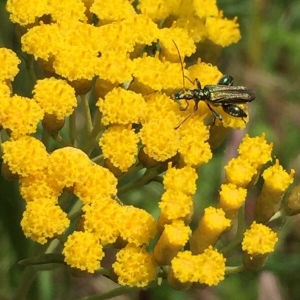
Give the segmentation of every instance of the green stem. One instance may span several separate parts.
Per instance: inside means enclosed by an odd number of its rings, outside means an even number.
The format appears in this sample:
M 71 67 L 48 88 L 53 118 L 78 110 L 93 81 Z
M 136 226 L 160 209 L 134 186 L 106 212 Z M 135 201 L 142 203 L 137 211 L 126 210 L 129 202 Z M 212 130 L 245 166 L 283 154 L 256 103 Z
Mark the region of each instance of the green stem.
M 62 138 L 60 134 L 58 134 L 51 137 L 60 144 L 65 147 L 72 147 L 74 146 L 70 143 L 66 141 Z
M 133 166 L 125 173 L 118 178 L 120 179 L 124 177 L 137 172 L 144 168 L 144 167 L 139 161 L 137 164 Z
M 238 266 L 232 267 L 226 267 L 225 269 L 225 273 L 226 275 L 236 273 L 242 272 L 244 270 L 244 266 L 242 265 Z
M 97 110 L 96 113 L 95 119 L 94 126 L 91 132 L 90 133 L 87 143 L 87 145 L 84 150 L 84 152 L 88 154 L 89 157 L 90 155 L 93 150 L 93 149 L 98 142 L 98 137 L 105 128 L 105 127 L 101 122 L 101 116 L 99 110 Z
M 242 241 L 245 230 L 245 218 L 244 207 L 241 207 L 238 213 L 238 226 L 236 235 L 233 241 L 232 241 L 226 246 L 222 249 L 219 251 L 225 255 L 227 254 L 239 245 Z
M 161 171 L 160 166 L 157 167 L 149 169 L 147 169 L 143 175 L 135 181 L 134 182 L 130 182 L 118 188 L 118 193 L 119 195 L 128 191 L 129 190 L 136 188 L 141 187 L 145 185 L 154 178 L 158 175 L 159 175 Z
M 90 135 L 93 129 L 91 113 L 90 112 L 90 108 L 88 98 L 86 94 L 80 96 L 83 106 L 84 112 L 87 128 L 88 135 Z
M 76 146 L 76 118 L 75 109 L 71 115 L 70 114 L 69 121 L 69 129 L 70 141 L 73 146 Z
M 48 131 L 43 128 L 42 132 L 42 136 L 41 140 L 42 142 L 45 146 L 47 151 L 49 151 L 49 145 L 50 137 Z

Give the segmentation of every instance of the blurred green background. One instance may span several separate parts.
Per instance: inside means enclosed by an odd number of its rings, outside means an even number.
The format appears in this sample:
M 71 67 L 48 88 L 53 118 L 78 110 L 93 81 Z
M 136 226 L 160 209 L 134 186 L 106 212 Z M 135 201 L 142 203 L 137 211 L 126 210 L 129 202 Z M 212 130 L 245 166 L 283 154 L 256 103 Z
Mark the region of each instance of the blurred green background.
M 295 183 L 299 183 L 300 155 L 300 108 L 299 104 L 300 68 L 300 2 L 296 0 L 285 1 L 277 0 L 272 1 L 262 0 L 219 0 L 218 4 L 228 19 L 238 16 L 242 37 L 241 42 L 224 49 L 216 59 L 216 64 L 223 73 L 233 75 L 236 85 L 244 85 L 256 91 L 257 99 L 249 105 L 250 121 L 245 131 L 234 131 L 223 145 L 215 151 L 213 160 L 199 169 L 198 189 L 195 197 L 197 205 L 196 212 L 200 212 L 216 198 L 223 174 L 223 167 L 229 159 L 235 156 L 237 147 L 245 133 L 255 137 L 265 131 L 267 140 L 274 143 L 273 154 L 289 173 L 291 168 L 296 170 Z M 300 299 L 300 216 L 295 216 L 286 220 L 282 227 L 276 252 L 269 259 L 264 270 L 260 272 L 247 272 L 230 276 L 216 287 L 179 292 L 173 290 L 166 285 L 121 297 L 117 299 L 143 299 L 186 300 L 199 299 L 207 300 L 228 299 L 232 300 L 277 299 Z M 6 182 L 1 176 L 0 181 L 0 241 L 0 300 L 10 299 L 24 281 L 23 268 L 16 263 L 27 256 L 34 246 L 23 235 L 19 226 L 24 204 L 18 193 L 18 185 L 14 182 Z M 55 271 L 44 271 L 39 273 L 26 299 L 74 299 L 90 294 L 109 283 L 96 276 L 89 276 L 84 279 L 75 279 L 67 275 L 65 271 L 60 269 Z M 122 200 L 126 203 L 130 202 L 153 211 L 154 215 L 158 215 L 157 202 L 162 192 L 162 187 L 154 182 L 144 188 L 126 193 Z M 9 21 L 5 8 L 5 1 L 0 1 L 0 46 L 8 47 L 18 52 L 18 45 L 13 26 Z M 262 181 L 248 196 L 247 204 L 250 208 L 259 193 Z M 30 279 L 30 271 L 27 271 L 25 279 Z M 71 285 L 68 295 L 64 288 Z M 26 85 L 22 80 L 14 85 Z

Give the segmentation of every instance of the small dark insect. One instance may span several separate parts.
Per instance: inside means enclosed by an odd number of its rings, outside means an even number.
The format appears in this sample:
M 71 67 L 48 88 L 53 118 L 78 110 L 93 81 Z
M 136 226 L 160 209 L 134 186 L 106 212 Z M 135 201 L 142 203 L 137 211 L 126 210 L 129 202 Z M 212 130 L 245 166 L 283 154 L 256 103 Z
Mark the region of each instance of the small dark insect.
M 188 100 L 195 100 L 194 110 L 184 119 L 177 125 L 175 129 L 177 129 L 192 115 L 198 110 L 198 106 L 200 101 L 204 101 L 214 116 L 214 121 L 217 117 L 221 122 L 223 120 L 222 116 L 211 107 L 221 106 L 224 112 L 234 117 L 242 118 L 244 120 L 247 116 L 246 112 L 240 107 L 236 104 L 241 104 L 253 101 L 256 97 L 253 91 L 243 86 L 233 86 L 233 77 L 229 75 L 223 75 L 216 85 L 207 85 L 202 88 L 201 84 L 198 78 L 195 79 L 197 89 L 191 89 L 185 88 L 171 96 L 171 99 L 176 100 L 185 100 L 187 105 L 183 110 L 185 110 L 188 108 L 189 104 Z M 173 41 L 175 45 L 179 55 L 183 73 L 183 67 L 182 60 L 180 55 L 179 50 L 175 42 Z M 184 85 L 184 74 L 183 76 L 183 87 Z

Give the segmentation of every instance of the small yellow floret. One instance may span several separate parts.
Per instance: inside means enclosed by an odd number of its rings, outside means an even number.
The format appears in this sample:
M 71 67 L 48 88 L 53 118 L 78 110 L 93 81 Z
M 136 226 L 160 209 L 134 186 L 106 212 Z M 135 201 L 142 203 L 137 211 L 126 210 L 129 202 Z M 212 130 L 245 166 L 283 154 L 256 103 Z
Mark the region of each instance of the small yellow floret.
M 153 90 L 160 91 L 164 88 L 163 83 L 165 80 L 166 73 L 165 72 L 165 66 L 163 62 L 159 60 L 158 56 L 152 57 L 144 55 L 142 58 L 138 58 L 134 60 L 135 68 L 133 74 L 137 81 L 139 83 Z
M 222 76 L 222 74 L 218 69 L 217 67 L 210 64 L 205 63 L 198 59 L 197 64 L 195 64 L 189 67 L 188 70 L 191 77 L 190 79 L 194 81 L 197 77 L 198 78 L 201 84 L 202 88 L 206 85 L 212 85 L 217 84 L 217 83 Z
M 56 198 L 61 194 L 61 190 L 51 179 L 48 175 L 48 170 L 45 168 L 29 175 L 25 177 L 21 177 L 19 180 L 20 184 L 20 193 L 23 198 L 26 202 L 35 200 L 41 198 Z
M 239 28 L 239 24 L 237 22 L 237 17 L 236 17 L 232 20 L 227 20 L 229 19 L 223 17 L 223 13 L 224 12 L 220 11 L 218 16 L 214 17 L 207 18 L 206 21 L 205 26 L 207 30 L 208 34 L 208 38 L 214 42 L 214 43 L 223 47 L 225 47 L 233 43 L 237 43 L 240 40 L 241 36 Z
M 68 24 L 75 21 L 82 21 L 86 20 L 85 12 L 86 8 L 81 0 L 63 0 L 65 1 L 57 0 L 52 0 L 48 2 L 48 8 L 47 13 L 51 15 L 52 19 L 59 22 L 65 22 Z
M 209 145 L 207 141 L 209 134 L 208 128 L 203 124 L 203 118 L 198 118 L 196 117 L 186 121 L 186 125 L 184 123 L 180 129 L 180 134 L 182 137 L 180 141 L 179 153 L 181 154 L 183 159 L 186 164 L 195 167 L 197 167 L 204 163 L 208 162 L 212 157 L 212 153 Z
M 38 80 L 34 88 L 33 92 L 35 101 L 41 106 L 45 113 L 49 114 L 54 115 L 60 120 L 65 118 L 69 116 L 77 105 L 77 101 L 74 89 L 64 80 L 52 78 L 45 78 L 47 79 Z
M 84 176 L 85 176 L 86 170 L 92 164 L 87 155 L 79 149 L 71 147 L 67 147 L 58 149 L 51 153 L 48 163 L 48 172 L 49 176 L 61 189 L 65 187 L 71 187 L 75 184 L 81 181 Z
M 146 106 L 144 98 L 139 94 L 133 92 L 122 88 L 115 88 L 106 95 L 104 99 L 99 99 L 96 105 L 97 105 L 102 113 L 102 118 L 101 120 L 104 125 L 113 124 L 125 125 L 133 123 L 139 123 L 144 117 Z
M 239 187 L 241 187 L 246 188 L 249 183 L 250 183 L 252 178 L 257 172 L 256 165 L 251 164 L 248 160 L 240 156 L 236 157 L 238 158 L 233 158 L 228 162 L 227 166 L 224 167 L 225 171 L 226 183 L 232 183 Z
M 238 187 L 235 185 L 230 183 L 228 184 L 223 184 L 221 185 L 220 196 L 218 207 L 223 209 L 227 218 L 232 219 L 235 217 L 239 209 L 244 203 L 246 199 L 247 191 L 246 189 Z
M 123 286 L 140 287 L 146 287 L 149 283 L 155 279 L 157 270 L 157 265 L 152 255 L 146 251 L 145 247 L 138 247 L 132 244 L 128 244 L 127 246 L 119 251 L 116 256 L 116 262 L 112 265 L 114 272 L 118 277 L 118 283 Z
M 161 119 L 156 120 L 144 124 L 139 134 L 143 145 L 145 146 L 144 150 L 147 155 L 152 158 L 158 161 L 164 161 L 174 156 L 179 148 L 179 132 L 174 129 L 173 123 L 169 120 Z
M 175 128 L 179 121 L 178 114 L 179 108 L 178 104 L 174 101 L 169 98 L 166 94 L 162 94 L 157 92 L 158 93 L 152 93 L 149 95 L 143 97 L 146 101 L 146 108 L 145 121 L 144 119 L 142 123 L 146 123 L 150 121 L 151 120 L 163 119 L 167 119 L 171 121 Z
M 177 190 L 189 195 L 193 195 L 196 191 L 196 181 L 198 177 L 197 173 L 195 169 L 189 166 L 184 167 L 180 169 L 172 168 L 169 164 L 169 167 L 164 177 L 164 182 L 163 180 L 164 188 L 167 190 L 171 189 L 173 190 Z
M 70 222 L 68 218 L 66 213 L 57 205 L 55 205 L 56 200 L 48 198 L 40 198 L 33 201 L 28 202 L 22 218 L 21 225 L 25 235 L 36 241 L 41 244 L 45 244 L 47 240 L 63 233 L 66 228 L 68 227 Z
M 2 144 L 3 150 L 3 158 L 4 162 L 8 165 L 12 173 L 17 174 L 21 176 L 27 176 L 35 173 L 44 169 L 47 165 L 49 161 L 49 156 L 43 143 L 33 137 L 29 136 L 25 136 L 15 140 L 7 141 Z
M 35 59 L 41 58 L 46 61 L 51 57 L 56 54 L 62 42 L 62 35 L 59 28 L 58 24 L 54 23 L 50 24 L 45 24 L 41 23 L 39 26 L 35 26 L 30 29 L 21 37 L 22 51 L 34 55 Z
M 4 98 L 0 100 L 1 105 L 0 116 L 0 123 L 5 129 L 9 129 L 11 132 L 11 136 L 15 139 L 28 134 L 35 133 L 37 129 L 38 122 L 42 120 L 44 113 L 40 106 L 33 100 L 28 98 L 15 95 L 16 96 Z
M 149 16 L 152 20 L 157 21 L 162 20 L 168 17 L 170 13 L 170 9 L 168 3 L 168 1 L 164 0 L 155 0 L 157 1 L 149 0 L 140 0 L 138 3 L 137 7 L 141 12 L 144 16 L 145 15 Z
M 20 60 L 17 56 L 12 50 L 5 48 L 0 48 L 0 60 L 1 64 L 0 73 L 0 81 L 9 80 L 13 80 L 16 75 L 19 71 L 18 65 L 22 62 Z
M 296 170 L 292 169 L 289 175 L 279 163 L 279 160 L 276 160 L 276 163 L 272 166 L 267 169 L 263 172 L 262 177 L 264 178 L 265 182 L 264 184 L 266 185 L 270 193 L 283 193 L 289 186 L 293 181 L 294 173 L 295 175 L 295 171 Z
M 118 225 L 122 239 L 138 246 L 145 244 L 148 244 L 151 238 L 154 238 L 157 232 L 155 219 L 149 213 L 142 209 L 137 208 L 133 206 L 121 206 L 120 213 L 118 217 Z
M 95 234 L 88 232 L 76 232 L 76 231 L 70 235 L 64 245 L 63 253 L 65 257 L 65 262 L 73 268 L 77 268 L 81 270 L 86 270 L 90 273 L 94 273 L 98 269 L 100 268 L 100 262 L 104 256 L 103 248 L 99 242 L 98 238 Z
M 225 217 L 225 212 L 221 209 L 217 209 L 213 207 L 209 207 L 205 209 L 203 217 L 202 217 L 196 230 L 194 231 L 190 240 L 190 244 L 191 250 L 193 254 L 199 254 L 203 252 L 208 246 L 215 244 L 219 237 L 221 233 L 229 227 L 231 223 L 230 220 Z
M 127 52 L 116 49 L 112 49 L 109 51 L 103 52 L 101 56 L 97 60 L 96 66 L 95 67 L 96 71 L 96 75 L 98 75 L 100 79 L 108 80 L 112 83 L 119 83 L 130 82 L 132 79 L 132 75 L 134 68 L 134 62 L 130 58 Z
M 273 231 L 268 227 L 262 224 L 258 224 L 254 221 L 251 226 L 244 234 L 244 238 L 242 244 L 242 249 L 251 255 L 264 254 L 269 253 L 274 251 L 274 249 L 275 245 L 278 240 L 277 233 Z
M 180 62 L 180 58 L 178 53 L 178 49 L 183 60 L 184 56 L 191 56 L 196 50 L 196 48 L 193 40 L 188 33 L 186 29 L 173 26 L 174 27 L 168 28 L 164 28 L 159 31 L 159 40 L 162 46 L 162 55 L 166 57 L 170 61 L 175 62 Z
M 198 270 L 202 267 L 198 264 L 198 261 L 197 256 L 191 255 L 193 254 L 189 251 L 182 251 L 184 252 L 179 252 L 177 256 L 172 260 L 171 264 L 173 276 L 182 283 L 191 282 L 196 282 L 198 281 L 197 274 Z
M 260 166 L 271 160 L 271 154 L 273 146 L 273 143 L 268 144 L 266 140 L 265 139 L 265 133 L 261 133 L 263 134 L 260 136 L 251 138 L 248 134 L 244 137 L 239 147 L 238 151 L 241 156 L 249 160 L 252 164 L 256 164 Z
M 201 18 L 205 18 L 215 16 L 219 15 L 218 14 L 218 9 L 217 5 L 216 0 L 193 0 L 193 2 L 195 9 L 197 15 Z
M 170 221 L 178 219 L 184 219 L 188 216 L 192 214 L 193 210 L 193 198 L 189 195 L 187 195 L 177 190 L 173 190 L 169 189 L 163 194 L 160 202 L 159 203 L 159 208 L 161 209 L 161 213 Z
M 134 9 L 130 1 L 126 0 L 114 0 L 110 1 L 100 0 L 95 0 L 92 5 L 90 9 L 90 11 L 96 15 L 101 21 L 105 23 L 110 22 L 116 21 L 133 16 L 136 14 Z
M 217 285 L 220 281 L 224 280 L 225 274 L 225 266 L 226 260 L 223 256 L 222 254 L 215 250 L 210 246 L 203 253 L 197 256 L 199 269 L 197 271 L 198 282 L 202 284 L 206 284 L 210 286 L 215 285 Z
M 125 172 L 135 163 L 138 150 L 138 145 L 139 139 L 137 134 L 130 127 L 118 126 L 111 126 L 103 133 L 99 141 L 99 144 L 102 149 L 103 154 L 104 158 L 108 159 L 114 166 L 118 168 L 123 172 Z
M 41 17 L 45 14 L 47 13 L 48 7 L 48 1 L 46 0 L 33 1 L 21 0 L 8 0 L 6 8 L 10 15 L 11 22 L 18 23 L 23 26 L 29 24 L 34 23 L 36 19 L 36 18 Z
M 74 190 L 74 194 L 82 200 L 84 204 L 89 204 L 95 201 L 99 196 L 104 198 L 109 197 L 116 195 L 117 191 L 117 180 L 111 172 L 107 169 L 95 164 L 88 164 L 85 168 L 81 170 L 80 179 L 79 181 L 75 183 Z
M 186 226 L 182 220 L 177 220 L 164 226 L 164 230 L 161 236 L 157 242 L 154 248 L 154 256 L 157 262 L 161 265 L 165 265 L 170 264 L 171 261 L 184 246 L 187 242 L 191 233 L 191 229 L 187 226 Z
M 85 205 L 83 209 L 84 211 L 84 230 L 91 232 L 96 235 L 101 242 L 102 245 L 111 244 L 115 242 L 119 234 L 118 220 L 120 216 L 121 208 L 117 202 L 112 199 L 108 198 L 99 199 L 99 196 L 98 199 L 89 205 Z

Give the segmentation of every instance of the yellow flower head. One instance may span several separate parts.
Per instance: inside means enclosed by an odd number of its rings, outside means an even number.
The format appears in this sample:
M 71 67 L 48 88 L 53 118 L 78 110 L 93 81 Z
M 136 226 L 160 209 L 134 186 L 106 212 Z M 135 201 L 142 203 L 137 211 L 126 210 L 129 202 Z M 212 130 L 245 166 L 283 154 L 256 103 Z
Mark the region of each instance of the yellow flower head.
M 151 120 L 163 119 L 167 119 L 171 121 L 174 126 L 179 122 L 178 114 L 179 110 L 178 104 L 169 97 L 164 94 L 158 93 L 153 93 L 147 96 L 143 96 L 146 101 L 146 106 L 145 121 L 144 119 L 142 123 L 146 123 L 150 121 Z
M 192 196 L 184 194 L 183 192 L 176 190 L 168 189 L 162 196 L 161 200 L 159 203 L 159 207 L 161 210 L 161 214 L 163 215 L 170 221 L 178 219 L 184 219 L 191 214 L 192 214 L 193 210 L 193 201 Z
M 26 209 L 23 214 L 21 224 L 24 234 L 34 240 L 41 244 L 45 244 L 49 239 L 54 237 L 63 233 L 66 228 L 68 227 L 70 222 L 68 218 L 66 213 L 57 205 L 55 205 L 56 199 L 44 198 L 40 198 L 33 201 L 27 202 Z
M 90 11 L 96 15 L 101 21 L 101 23 L 108 23 L 121 20 L 122 19 L 134 16 L 136 14 L 134 9 L 130 1 L 126 0 L 115 0 L 107 2 L 108 1 L 100 0 L 95 0 L 92 5 L 90 9 Z
M 245 231 L 243 240 L 242 245 L 242 250 L 253 256 L 260 254 L 264 254 L 273 252 L 275 245 L 278 240 L 277 233 L 272 231 L 270 228 L 264 225 L 253 222 L 248 230 Z
M 59 120 L 63 119 L 71 114 L 77 105 L 77 100 L 75 94 L 75 90 L 64 80 L 52 78 L 45 78 L 37 81 L 33 91 L 34 96 L 34 100 L 41 106 L 45 113 L 55 115 Z
M 207 30 L 208 36 L 208 38 L 216 44 L 225 47 L 233 43 L 237 43 L 240 40 L 241 36 L 239 28 L 239 24 L 237 22 L 237 17 L 236 17 L 232 20 L 227 20 L 229 19 L 223 17 L 223 13 L 224 12 L 220 11 L 218 16 L 214 17 L 207 18 L 206 21 L 205 26 Z
M 0 59 L 1 63 L 0 76 L 0 81 L 9 80 L 13 80 L 16 75 L 19 71 L 19 70 L 18 66 L 21 62 L 17 56 L 12 50 L 5 48 L 0 48 Z
M 55 199 L 61 194 L 61 190 L 59 186 L 48 176 L 48 169 L 46 168 L 33 173 L 25 177 L 21 177 L 19 180 L 20 186 L 20 193 L 23 198 L 26 202 L 36 200 L 40 198 L 48 198 Z
M 166 67 L 163 62 L 159 59 L 157 54 L 154 58 L 146 55 L 143 55 L 143 57 L 134 60 L 135 68 L 133 74 L 136 81 L 136 84 L 140 84 L 145 87 L 147 94 L 147 88 L 149 92 L 160 91 L 164 88 L 163 84 L 165 80 L 166 72 L 165 74 Z
M 212 153 L 210 147 L 210 145 L 206 142 L 209 137 L 209 133 L 208 128 L 204 125 L 203 121 L 203 117 L 197 116 L 193 116 L 188 119 L 179 129 L 181 137 L 179 151 L 182 157 L 185 164 L 195 167 L 197 167 L 204 163 L 208 162 L 212 157 Z
M 216 0 L 193 0 L 193 2 L 195 9 L 196 13 L 200 18 L 204 18 L 218 15 L 218 9 L 217 5 Z
M 223 233 L 231 224 L 230 220 L 225 217 L 225 212 L 221 209 L 217 209 L 213 207 L 209 207 L 205 209 L 204 214 L 199 223 L 199 225 L 195 231 L 194 231 L 190 240 L 190 247 L 193 254 L 199 254 L 203 252 L 208 246 L 215 244 L 219 237 L 221 233 Z
M 179 148 L 179 132 L 174 129 L 174 124 L 170 120 L 162 119 L 154 120 L 144 124 L 139 134 L 143 145 L 145 146 L 144 150 L 147 155 L 152 158 L 158 161 L 164 161 L 174 156 Z
M 3 158 L 4 162 L 8 165 L 12 173 L 17 174 L 21 176 L 27 176 L 35 173 L 44 169 L 47 165 L 49 161 L 49 156 L 44 145 L 37 139 L 33 137 L 29 136 L 25 136 L 15 140 L 7 141 L 2 144 L 3 150 Z
M 197 173 L 195 169 L 189 166 L 184 167 L 180 169 L 178 169 L 172 168 L 169 164 L 169 167 L 164 177 L 164 182 L 163 180 L 164 188 L 167 190 L 171 189 L 173 190 L 177 190 L 189 195 L 193 195 L 196 191 L 196 181 L 198 177 Z
M 273 143 L 268 144 L 266 140 L 265 139 L 265 133 L 261 133 L 263 134 L 259 137 L 256 137 L 252 138 L 247 135 L 243 138 L 242 142 L 239 147 L 238 151 L 240 155 L 241 156 L 249 160 L 252 164 L 256 164 L 260 166 L 266 163 L 271 160 L 271 154 L 273 146 Z
M 110 198 L 99 198 L 89 205 L 85 205 L 83 208 L 84 212 L 84 230 L 91 232 L 100 240 L 102 245 L 110 244 L 114 243 L 119 235 L 118 218 L 119 220 L 120 212 L 122 211 L 120 205 L 114 200 Z
M 86 20 L 85 13 L 86 8 L 82 0 L 66 0 L 62 1 L 58 0 L 51 0 L 48 4 L 48 8 L 47 13 L 51 15 L 51 16 L 54 21 L 70 23 L 72 22 L 81 20 L 82 21 Z
M 16 96 L 4 98 L 0 100 L 1 105 L 0 116 L 0 124 L 6 129 L 10 129 L 12 138 L 16 139 L 22 136 L 36 132 L 37 128 L 38 122 L 41 121 L 44 115 L 43 111 L 39 105 L 33 100 L 28 98 L 15 95 Z
M 103 52 L 100 58 L 97 58 L 96 65 L 95 64 L 96 75 L 98 75 L 100 79 L 103 79 L 111 82 L 112 83 L 119 83 L 130 82 L 132 79 L 132 74 L 134 70 L 135 65 L 125 50 L 113 49 L 112 50 Z
M 187 226 L 186 226 L 182 220 L 178 220 L 164 226 L 164 230 L 161 236 L 157 242 L 154 248 L 154 256 L 157 262 L 161 265 L 165 265 L 170 264 L 171 261 L 184 246 L 187 242 L 191 233 L 191 229 Z
M 182 283 L 191 282 L 197 282 L 198 278 L 197 275 L 198 271 L 201 267 L 198 263 L 198 261 L 197 256 L 191 255 L 193 254 L 189 251 L 182 251 L 184 252 L 179 252 L 177 256 L 172 260 L 171 265 L 173 275 L 176 279 Z
M 57 23 L 51 24 L 46 24 L 40 23 L 40 26 L 35 26 L 30 29 L 21 37 L 22 51 L 26 52 L 30 54 L 34 55 L 35 59 L 41 58 L 46 61 L 51 57 L 57 53 L 62 42 L 62 35 L 59 27 Z
M 203 253 L 197 256 L 198 262 L 198 267 L 199 267 L 197 276 L 198 278 L 198 282 L 202 284 L 206 284 L 210 286 L 215 285 L 217 285 L 220 281 L 224 280 L 225 274 L 225 266 L 226 260 L 223 256 L 222 254 L 215 250 L 210 246 Z
M 122 239 L 137 246 L 143 245 L 144 244 L 148 244 L 151 238 L 154 238 L 157 232 L 155 219 L 149 213 L 142 209 L 137 208 L 133 206 L 121 206 L 120 213 L 118 217 L 118 226 L 120 231 L 120 235 Z
M 222 76 L 222 74 L 218 69 L 217 67 L 207 63 L 201 62 L 201 59 L 198 59 L 197 64 L 193 65 L 188 68 L 189 73 L 191 77 L 190 79 L 194 81 L 197 77 L 198 78 L 201 84 L 202 88 L 206 85 L 212 85 L 217 84 L 217 83 Z
M 131 91 L 120 88 L 116 88 L 111 91 L 107 93 L 104 99 L 99 99 L 97 103 L 102 114 L 102 120 L 101 120 L 104 125 L 113 124 L 125 125 L 133 123 L 140 123 L 141 119 L 143 119 L 146 107 L 145 101 L 143 97 L 139 94 L 135 93 Z
M 102 149 L 103 154 L 104 158 L 108 159 L 114 166 L 118 168 L 123 172 L 125 172 L 135 163 L 138 150 L 138 145 L 139 139 L 137 134 L 130 127 L 118 126 L 111 126 L 103 133 L 99 141 L 99 144 Z
M 262 177 L 264 178 L 265 182 L 264 184 L 270 193 L 282 193 L 286 191 L 286 190 L 293 181 L 294 173 L 295 175 L 295 171 L 296 170 L 292 169 L 289 175 L 279 163 L 279 159 L 276 159 L 276 163 L 272 166 L 268 168 L 263 172 Z
M 256 165 L 251 164 L 250 160 L 245 159 L 241 156 L 236 157 L 238 158 L 233 158 L 228 162 L 227 166 L 224 167 L 225 171 L 226 183 L 231 183 L 237 185 L 235 186 L 246 188 L 249 183 L 250 183 L 253 176 L 257 173 L 256 166 Z
M 71 81 L 84 79 L 91 80 L 95 76 L 96 72 L 96 66 L 98 58 L 94 54 L 87 51 L 83 46 L 84 45 L 78 46 L 70 46 L 66 44 L 64 49 L 60 50 L 55 57 L 54 64 L 53 62 L 53 67 L 56 73 Z
M 172 62 L 180 62 L 179 54 L 183 58 L 186 56 L 191 56 L 196 50 L 196 48 L 193 40 L 185 29 L 174 26 L 170 28 L 164 28 L 159 31 L 159 39 L 162 46 L 162 55 Z M 177 48 L 181 50 L 178 54 Z
M 246 199 L 247 191 L 245 188 L 241 188 L 236 186 L 236 185 L 230 183 L 228 184 L 223 184 L 221 185 L 220 196 L 218 207 L 223 209 L 227 218 L 231 219 L 235 217 L 239 209 L 244 203 Z
M 118 277 L 118 283 L 123 286 L 140 287 L 146 287 L 149 283 L 155 279 L 157 270 L 157 265 L 154 260 L 152 254 L 148 253 L 144 247 L 139 247 L 133 244 L 128 244 L 127 246 L 119 251 L 116 256 L 116 262 L 112 265 L 114 272 Z
M 70 235 L 64 245 L 63 253 L 65 257 L 65 262 L 73 268 L 77 268 L 81 270 L 86 270 L 90 273 L 94 273 L 98 269 L 100 268 L 100 262 L 104 256 L 103 248 L 99 242 L 98 237 L 94 234 L 90 232 L 80 232 L 76 231 Z
M 17 23 L 18 23 L 23 26 L 29 24 L 33 23 L 37 20 L 35 19 L 43 16 L 43 15 L 47 13 L 48 5 L 48 1 L 46 0 L 31 1 L 21 0 L 8 0 L 7 3 L 6 8 L 9 13 L 10 11 L 10 18 L 12 22 Z
M 107 169 L 95 164 L 87 164 L 86 166 L 84 161 L 84 168 L 81 169 L 80 180 L 75 183 L 74 188 L 74 194 L 82 200 L 84 204 L 89 204 L 95 201 L 99 197 L 105 198 L 116 195 L 117 191 L 117 180 L 111 172 Z
M 154 0 L 140 0 L 138 3 L 137 7 L 141 12 L 144 16 L 145 15 L 149 16 L 152 20 L 156 22 L 165 19 L 169 16 L 170 12 L 170 9 L 168 1 L 164 0 L 152 1 Z
M 48 163 L 48 171 L 49 175 L 52 179 L 61 189 L 65 187 L 72 187 L 76 183 L 80 182 L 86 173 L 86 169 L 91 165 L 91 162 L 86 154 L 80 150 L 76 148 L 68 147 L 64 147 L 66 148 L 57 149 L 50 155 Z

